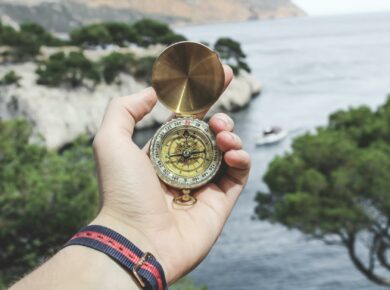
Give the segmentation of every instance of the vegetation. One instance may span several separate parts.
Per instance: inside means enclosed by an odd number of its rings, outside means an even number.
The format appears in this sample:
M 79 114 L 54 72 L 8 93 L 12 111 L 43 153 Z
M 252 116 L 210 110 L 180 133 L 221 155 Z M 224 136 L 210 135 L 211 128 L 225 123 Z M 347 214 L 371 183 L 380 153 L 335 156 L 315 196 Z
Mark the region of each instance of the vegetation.
M 100 82 L 100 74 L 97 65 L 86 58 L 82 52 L 71 52 L 67 55 L 63 52 L 59 52 L 50 56 L 48 60 L 41 62 L 37 70 L 38 78 L 37 83 L 40 84 L 50 86 L 56 86 L 65 85 L 72 88 L 75 88 L 85 84 L 85 80 L 90 80 L 95 85 Z
M 20 31 L 16 30 L 10 26 L 4 25 L 0 21 L 0 45 L 4 45 L 12 48 L 2 56 L 11 61 L 17 61 L 15 62 L 30 60 L 34 58 L 39 54 L 40 48 L 42 45 L 53 46 L 57 46 L 63 44 L 63 41 L 59 40 L 43 29 L 40 25 L 31 23 L 25 23 L 20 26 Z
M 98 202 L 98 192 L 92 151 L 85 138 L 80 138 L 67 150 L 60 154 L 36 145 L 28 144 L 33 129 L 28 123 L 19 120 L 7 121 L 0 121 L 0 245 L 0 289 L 10 282 L 33 268 L 45 257 L 53 253 L 75 232 L 96 214 Z
M 90 25 L 75 29 L 70 33 L 71 41 L 73 44 L 86 47 L 102 46 L 103 47 L 110 44 L 114 44 L 120 46 L 126 46 L 130 44 L 136 44 L 145 47 L 150 45 L 159 43 L 164 44 L 171 44 L 180 41 L 185 40 L 184 36 L 174 33 L 166 24 L 150 19 L 144 19 L 137 22 L 132 26 L 126 23 L 114 22 L 110 22 Z
M 133 54 L 125 54 L 114 52 L 102 58 L 101 62 L 102 72 L 103 77 L 107 84 L 110 84 L 117 80 L 118 77 L 121 72 L 130 73 L 131 67 L 135 62 L 135 58 Z
M 389 251 L 390 247 L 390 109 L 390 95 L 386 103 L 374 111 L 364 106 L 334 113 L 330 116 L 328 127 L 319 128 L 315 134 L 307 134 L 296 139 L 292 145 L 292 152 L 276 158 L 271 163 L 263 179 L 269 187 L 270 193 L 257 193 L 258 205 L 256 211 L 258 218 L 280 223 L 290 228 L 298 229 L 309 237 L 322 240 L 326 243 L 344 246 L 351 260 L 358 270 L 370 280 L 380 285 L 390 285 L 390 279 L 385 277 L 386 272 L 390 271 Z M 366 246 L 366 251 L 362 251 L 362 245 Z
M 234 73 L 238 74 L 240 70 L 244 70 L 248 72 L 252 72 L 249 66 L 245 61 L 246 56 L 242 49 L 240 43 L 230 38 L 224 37 L 218 39 L 215 44 L 214 48 L 219 54 L 222 60 L 225 60 L 228 65 L 232 68 Z
M 153 66 L 155 59 L 155 57 L 148 56 L 146 57 L 142 57 L 135 62 L 134 65 L 132 72 L 133 76 L 138 79 L 145 80 L 149 85 L 151 82 L 151 78 Z
M 32 135 L 32 127 L 26 121 L 18 120 L 11 121 L 0 121 L 0 248 L 0 289 L 4 289 L 10 283 L 30 271 L 45 259 L 54 253 L 81 227 L 88 223 L 95 215 L 98 209 L 98 189 L 93 158 L 93 154 L 89 138 L 81 136 L 60 152 L 51 151 L 37 145 L 30 144 L 29 140 Z M 204 286 L 198 288 L 188 279 L 183 279 L 171 288 L 177 290 L 207 290 Z
M 139 40 L 137 44 L 144 47 L 155 44 L 159 43 L 167 45 L 177 42 L 187 40 L 184 36 L 177 34 L 167 25 L 158 21 L 150 19 L 142 19 L 134 24 L 133 26 L 136 32 L 139 36 Z
M 13 70 L 11 70 L 3 76 L 0 80 L 0 86 L 5 86 L 14 84 L 19 85 L 19 80 L 22 78 L 16 74 Z

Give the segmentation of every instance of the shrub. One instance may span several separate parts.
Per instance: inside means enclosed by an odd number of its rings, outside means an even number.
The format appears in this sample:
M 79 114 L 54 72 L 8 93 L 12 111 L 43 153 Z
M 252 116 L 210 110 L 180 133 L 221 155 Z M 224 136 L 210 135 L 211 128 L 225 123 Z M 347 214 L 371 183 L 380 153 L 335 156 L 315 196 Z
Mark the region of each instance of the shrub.
M 134 62 L 134 56 L 131 54 L 123 54 L 114 52 L 102 58 L 101 63 L 102 74 L 104 79 L 106 83 L 110 84 L 116 80 L 120 72 L 125 72 L 130 73 L 130 67 Z
M 106 22 L 108 23 L 95 24 L 75 29 L 70 34 L 71 42 L 76 45 L 87 46 L 105 46 L 109 44 L 115 44 L 119 46 L 125 46 L 129 43 L 138 43 L 138 36 L 134 29 L 129 25 L 125 23 L 117 22 Z
M 87 79 L 93 82 L 95 86 L 100 80 L 100 73 L 96 64 L 86 58 L 82 52 L 70 52 L 68 56 L 63 52 L 59 52 L 50 56 L 48 60 L 42 62 L 36 71 L 39 76 L 37 82 L 38 84 L 50 86 L 58 86 L 63 85 L 75 88 L 85 84 L 84 81 Z
M 55 37 L 50 33 L 46 31 L 43 27 L 38 24 L 34 23 L 24 23 L 20 25 L 20 30 L 22 34 L 29 35 L 35 38 L 37 42 L 41 45 L 52 46 L 60 46 L 64 44 L 65 44 L 65 42 Z
M 148 56 L 149 57 L 143 57 L 137 60 L 136 61 L 133 66 L 132 71 L 132 75 L 136 78 L 141 80 L 145 80 L 149 85 L 151 82 L 151 78 L 153 66 L 156 57 L 152 57 Z
M 258 192 L 256 212 L 259 218 L 280 223 L 290 228 L 299 230 L 309 237 L 321 240 L 328 244 L 342 246 L 357 269 L 369 280 L 380 285 L 390 286 L 390 282 L 387 277 L 390 269 L 389 255 L 390 221 L 390 125 L 390 95 L 387 102 L 375 111 L 366 106 L 335 112 L 329 118 L 329 125 L 324 128 L 319 128 L 315 134 L 306 134 L 295 139 L 292 144 L 292 151 L 274 159 L 270 164 L 264 178 L 270 193 Z
M 52 254 L 79 228 L 89 222 L 96 212 L 98 207 L 98 192 L 92 150 L 86 138 L 80 138 L 74 142 L 73 146 L 60 154 L 29 143 L 32 127 L 24 121 L 16 120 L 12 121 L 0 121 L 0 242 L 0 283 L 7 284 L 33 268 L 47 256 Z
M 227 63 L 233 70 L 235 74 L 238 74 L 241 69 L 250 72 L 251 70 L 249 66 L 245 61 L 246 56 L 244 52 L 242 51 L 240 43 L 230 38 L 225 37 L 223 38 L 219 38 L 215 44 L 214 48 L 219 54 L 222 60 L 225 60 Z
M 142 19 L 134 24 L 133 26 L 136 32 L 139 36 L 139 41 L 138 43 L 140 46 L 147 47 L 147 46 L 159 43 L 166 44 L 170 44 L 179 41 L 185 40 L 184 36 L 177 34 L 170 29 L 168 25 L 155 20 L 149 19 Z
M 14 84 L 19 85 L 19 80 L 22 78 L 16 74 L 13 70 L 11 70 L 3 76 L 0 80 L 0 85 L 5 85 L 3 86 L 10 85 Z
M 112 40 L 109 32 L 105 26 L 101 24 L 93 24 L 91 25 L 75 29 L 70 33 L 70 38 L 72 43 L 76 45 L 85 46 L 103 46 L 112 42 Z

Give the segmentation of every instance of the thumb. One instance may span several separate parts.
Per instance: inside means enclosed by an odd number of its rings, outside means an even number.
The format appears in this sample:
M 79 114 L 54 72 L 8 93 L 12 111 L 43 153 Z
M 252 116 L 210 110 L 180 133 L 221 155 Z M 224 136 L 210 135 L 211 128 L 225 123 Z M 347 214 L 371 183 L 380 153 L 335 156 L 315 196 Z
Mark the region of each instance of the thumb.
M 104 135 L 118 134 L 119 133 L 130 139 L 133 133 L 135 125 L 138 122 L 147 114 L 152 110 L 156 103 L 157 99 L 155 91 L 149 87 L 136 94 L 127 96 L 114 98 L 109 105 L 104 116 L 99 133 L 105 133 Z

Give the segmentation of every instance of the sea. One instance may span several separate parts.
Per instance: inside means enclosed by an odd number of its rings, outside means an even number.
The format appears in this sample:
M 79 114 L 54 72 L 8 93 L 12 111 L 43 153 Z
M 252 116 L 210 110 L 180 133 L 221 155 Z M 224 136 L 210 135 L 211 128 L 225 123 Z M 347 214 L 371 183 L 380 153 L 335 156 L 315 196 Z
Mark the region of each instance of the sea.
M 258 220 L 254 215 L 256 191 L 268 191 L 262 179 L 270 161 L 277 156 L 288 152 L 294 138 L 308 131 L 313 132 L 317 127 L 326 125 L 329 114 L 338 110 L 364 105 L 374 108 L 383 103 L 390 92 L 390 12 L 377 13 L 298 18 L 279 20 L 256 21 L 180 27 L 174 29 L 192 40 L 213 43 L 220 37 L 231 37 L 241 43 L 254 76 L 263 86 L 262 94 L 254 99 L 246 109 L 230 114 L 236 123 L 236 130 L 244 141 L 244 147 L 250 153 L 253 165 L 248 183 L 217 242 L 205 260 L 189 275 L 197 285 L 206 285 L 209 290 L 353 290 L 378 290 L 384 288 L 369 282 L 353 265 L 343 247 L 326 245 L 320 241 L 309 239 L 296 230 L 290 230 L 281 225 Z M 262 127 L 279 126 L 289 131 L 288 137 L 280 143 L 272 146 L 256 147 L 255 140 Z M 138 133 L 138 138 L 148 138 L 152 132 Z

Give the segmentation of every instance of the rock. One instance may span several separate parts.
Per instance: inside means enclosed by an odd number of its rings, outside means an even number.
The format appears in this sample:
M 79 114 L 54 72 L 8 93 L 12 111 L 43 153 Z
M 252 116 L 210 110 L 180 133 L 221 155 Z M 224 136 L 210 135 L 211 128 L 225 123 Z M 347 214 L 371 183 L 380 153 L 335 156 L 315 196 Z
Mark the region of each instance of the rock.
M 39 142 L 43 136 L 44 143 L 47 147 L 55 149 L 73 141 L 79 135 L 85 133 L 94 135 L 99 128 L 106 106 L 112 98 L 131 94 L 139 91 L 145 87 L 145 83 L 137 82 L 132 76 L 123 74 L 121 76 L 122 85 L 107 85 L 103 83 L 99 84 L 93 91 L 83 88 L 68 90 L 61 88 L 51 88 L 36 84 L 36 64 L 30 62 L 16 65 L 4 65 L 0 67 L 0 77 L 12 69 L 23 78 L 20 81 L 20 86 L 13 85 L 9 86 L 0 86 L 0 119 L 24 118 L 30 121 L 34 127 L 34 133 L 33 142 Z M 252 96 L 260 92 L 260 87 L 257 81 L 247 73 L 242 72 L 239 77 L 235 78 L 213 108 L 213 112 L 220 110 L 234 110 L 244 107 L 249 103 Z M 138 129 L 148 128 L 163 123 L 171 113 L 159 103 L 149 115 L 136 125 Z

